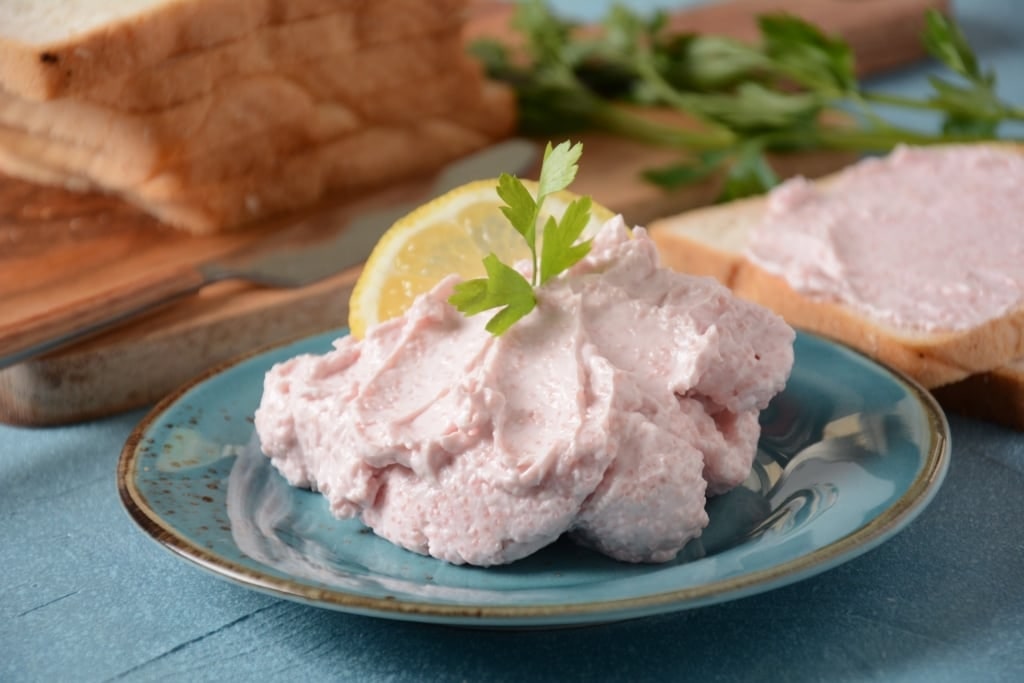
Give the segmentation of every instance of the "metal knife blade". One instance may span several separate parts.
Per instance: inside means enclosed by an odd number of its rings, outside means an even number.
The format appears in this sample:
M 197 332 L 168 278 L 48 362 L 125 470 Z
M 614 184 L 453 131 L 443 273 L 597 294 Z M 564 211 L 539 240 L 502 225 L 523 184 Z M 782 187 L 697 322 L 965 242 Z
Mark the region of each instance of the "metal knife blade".
M 439 172 L 427 191 L 390 203 L 386 207 L 358 208 L 347 207 L 315 213 L 282 226 L 254 244 L 215 260 L 145 278 L 96 297 L 93 306 L 68 306 L 47 311 L 8 329 L 0 329 L 0 368 L 4 368 L 97 334 L 180 298 L 195 293 L 208 284 L 227 279 L 240 279 L 272 287 L 302 287 L 342 272 L 364 262 L 383 233 L 398 219 L 420 204 L 470 181 L 494 177 L 503 172 L 525 173 L 539 161 L 539 149 L 535 143 L 522 139 L 510 139 L 451 163 Z

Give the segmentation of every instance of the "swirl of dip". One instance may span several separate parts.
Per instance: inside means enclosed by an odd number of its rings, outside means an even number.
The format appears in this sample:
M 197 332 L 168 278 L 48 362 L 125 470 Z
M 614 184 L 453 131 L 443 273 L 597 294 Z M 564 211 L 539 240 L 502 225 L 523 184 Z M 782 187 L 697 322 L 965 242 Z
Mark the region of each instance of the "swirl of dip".
M 446 302 L 458 279 L 446 278 L 401 316 L 371 329 L 363 341 L 344 336 L 325 356 L 301 356 L 275 366 L 266 376 L 264 395 L 254 418 L 262 449 L 289 483 L 322 492 L 336 517 L 358 517 L 377 534 L 408 549 L 452 562 L 485 566 L 511 562 L 534 552 L 564 534 L 624 562 L 667 562 L 706 526 L 705 498 L 740 484 L 749 473 L 759 435 L 758 413 L 785 384 L 792 366 L 794 331 L 772 312 L 737 298 L 713 280 L 682 275 L 659 267 L 656 250 L 642 228 L 630 233 L 618 216 L 601 229 L 587 258 L 537 291 L 538 307 L 499 338 L 485 332 L 486 316 L 464 317 Z

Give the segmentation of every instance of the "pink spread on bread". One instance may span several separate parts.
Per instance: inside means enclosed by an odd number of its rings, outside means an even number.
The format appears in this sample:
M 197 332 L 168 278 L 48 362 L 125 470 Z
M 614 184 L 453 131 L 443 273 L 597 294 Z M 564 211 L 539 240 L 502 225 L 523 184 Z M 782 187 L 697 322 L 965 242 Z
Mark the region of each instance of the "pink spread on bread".
M 764 218 L 751 232 L 746 256 L 760 267 L 785 279 L 794 290 L 810 297 L 843 302 L 870 317 L 901 329 L 933 331 L 970 329 L 1022 306 L 1024 297 L 1024 157 L 1010 148 L 967 145 L 938 148 L 900 148 L 886 158 L 866 160 L 846 170 L 822 188 L 799 177 L 783 184 L 771 192 Z
M 759 435 L 758 413 L 785 384 L 793 362 L 793 330 L 772 312 L 738 299 L 713 280 L 682 275 L 659 267 L 655 248 L 641 228 L 630 235 L 620 217 L 603 226 L 589 255 L 566 274 L 537 290 L 538 307 L 499 338 L 484 331 L 487 316 L 464 317 L 446 302 L 457 280 L 449 277 L 417 300 L 405 315 L 371 329 L 364 340 L 344 337 L 324 356 L 302 356 L 275 366 L 266 376 L 264 396 L 254 419 L 263 450 L 291 484 L 320 491 L 337 517 L 357 517 L 381 536 L 408 549 L 452 562 L 485 566 L 512 562 L 548 545 L 564 533 L 612 557 L 629 562 L 668 562 L 706 526 L 705 499 L 739 485 L 749 474 Z

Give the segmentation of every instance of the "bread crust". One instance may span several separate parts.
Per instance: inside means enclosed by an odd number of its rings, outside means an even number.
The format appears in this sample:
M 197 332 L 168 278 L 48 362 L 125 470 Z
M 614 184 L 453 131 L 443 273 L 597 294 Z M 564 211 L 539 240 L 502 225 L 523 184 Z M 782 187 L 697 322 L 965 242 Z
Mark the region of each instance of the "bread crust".
M 151 112 L 178 105 L 208 95 L 226 81 L 272 73 L 287 77 L 315 96 L 341 95 L 353 100 L 383 89 L 442 73 L 446 67 L 465 61 L 461 30 L 457 24 L 437 25 L 437 21 L 420 26 L 418 33 L 377 43 L 363 44 L 366 38 L 357 39 L 355 35 L 359 22 L 351 14 L 335 13 L 279 26 L 265 27 L 241 40 L 206 50 L 194 51 L 162 62 L 124 78 L 105 81 L 76 95 L 76 99 L 131 113 Z
M 86 140 L 67 142 L 0 123 L 0 167 L 16 174 L 12 159 L 26 160 L 90 180 L 93 185 L 113 190 L 132 189 L 158 177 L 175 178 L 180 185 L 217 182 L 275 165 L 277 158 L 356 131 L 363 126 L 403 124 L 422 118 L 447 117 L 494 136 L 508 134 L 510 117 L 496 106 L 483 106 L 483 78 L 474 64 L 452 65 L 439 76 L 382 88 L 352 104 L 338 97 L 321 101 L 300 89 L 294 89 L 289 80 L 270 81 L 261 89 L 245 93 L 250 103 L 258 96 L 267 108 L 273 108 L 277 98 L 291 95 L 289 104 L 270 115 L 250 120 L 247 125 L 238 125 L 238 117 L 258 113 L 258 107 L 246 108 L 241 100 L 228 98 L 230 104 L 204 120 L 205 129 L 192 129 L 187 139 L 175 140 L 170 125 L 163 123 L 166 134 L 162 144 L 139 131 L 135 138 L 122 131 L 118 140 L 92 145 Z
M 352 55 L 327 52 L 311 62 L 284 63 L 273 69 L 224 80 L 214 89 L 195 98 L 167 107 L 134 113 L 71 97 L 53 102 L 34 102 L 0 91 L 0 123 L 48 139 L 133 154 L 165 158 L 172 155 L 187 156 L 188 147 L 199 149 L 220 145 L 287 122 L 312 121 L 309 110 L 319 101 L 339 102 L 366 118 L 413 116 L 416 111 L 394 105 L 394 88 L 404 88 L 411 103 L 425 105 L 423 96 L 417 101 L 417 90 L 428 90 L 446 74 L 459 74 L 465 79 L 463 91 L 472 95 L 483 80 L 475 64 L 464 55 L 458 29 L 448 29 L 399 45 Z M 459 98 L 450 102 L 452 109 L 460 105 Z
M 126 112 L 142 112 L 163 109 L 197 98 L 214 90 L 223 80 L 272 72 L 281 64 L 308 64 L 316 60 L 350 60 L 361 52 L 355 40 L 356 18 L 351 12 L 335 12 L 330 14 L 297 20 L 285 24 L 264 26 L 239 39 L 205 49 L 191 51 L 166 59 L 127 75 L 103 80 L 75 94 L 76 99 L 95 103 Z M 380 46 L 364 47 L 362 53 L 379 50 Z M 435 31 L 425 30 L 423 35 L 430 35 Z M 393 42 L 383 47 L 395 49 Z M 378 56 L 390 62 L 387 54 Z
M 207 180 L 198 183 L 195 176 L 184 178 L 173 170 L 158 174 L 141 184 L 117 187 L 98 185 L 94 179 L 33 154 L 11 155 L 10 148 L 0 143 L 0 169 L 37 182 L 64 186 L 77 190 L 102 190 L 119 195 L 168 223 L 201 235 L 242 226 L 249 222 L 314 203 L 326 194 L 353 192 L 428 172 L 512 132 L 515 126 L 514 95 L 507 88 L 486 82 L 473 105 L 445 115 L 397 123 L 369 124 L 343 134 L 283 153 L 277 148 L 265 153 L 254 167 L 221 176 L 205 172 Z M 209 160 L 216 165 L 231 156 L 222 152 Z
M 1024 430 L 1024 367 L 1019 362 L 992 371 L 974 375 L 955 383 L 934 389 L 933 393 L 943 406 L 959 414 L 991 421 L 1016 430 Z
M 30 43 L 9 35 L 0 37 L 0 87 L 20 97 L 35 100 L 47 100 L 83 92 L 102 82 L 131 75 L 174 57 L 239 41 L 262 28 L 337 13 L 346 13 L 352 17 L 350 41 L 354 49 L 390 40 L 401 40 L 425 31 L 458 24 L 467 0 L 266 0 L 168 0 L 158 7 L 64 39 L 42 44 Z
M 164 222 L 201 234 L 216 232 L 226 225 L 236 228 L 249 222 L 309 205 L 328 194 L 345 195 L 429 172 L 450 161 L 486 146 L 492 139 L 477 131 L 446 120 L 424 120 L 409 126 L 374 126 L 281 160 L 274 168 L 266 172 L 232 179 L 218 185 L 196 186 L 184 192 L 165 194 L 148 189 L 138 193 L 127 193 L 127 198 Z

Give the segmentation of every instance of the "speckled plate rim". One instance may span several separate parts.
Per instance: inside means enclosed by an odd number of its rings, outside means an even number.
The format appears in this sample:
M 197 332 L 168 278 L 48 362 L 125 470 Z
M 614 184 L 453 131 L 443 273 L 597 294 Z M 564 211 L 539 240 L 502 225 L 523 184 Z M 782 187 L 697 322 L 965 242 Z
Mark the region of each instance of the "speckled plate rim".
M 278 597 L 319 607 L 358 614 L 409 621 L 483 627 L 555 627 L 610 622 L 706 606 L 768 591 L 817 575 L 861 555 L 888 540 L 916 518 L 933 499 L 948 471 L 951 441 L 946 416 L 931 394 L 908 376 L 840 342 L 802 330 L 797 334 L 840 348 L 887 372 L 920 407 L 927 421 L 927 446 L 922 448 L 923 461 L 916 477 L 897 500 L 860 528 L 825 545 L 780 564 L 722 580 L 642 596 L 574 604 L 500 605 L 456 605 L 372 597 L 340 590 L 322 589 L 255 571 L 192 543 L 150 506 L 136 484 L 136 467 L 141 445 L 149 430 L 190 391 L 235 367 L 273 351 L 320 335 L 295 339 L 256 350 L 213 367 L 175 390 L 154 406 L 130 434 L 122 450 L 117 469 L 117 485 L 122 505 L 135 523 L 163 548 L 218 577 L 242 586 Z

